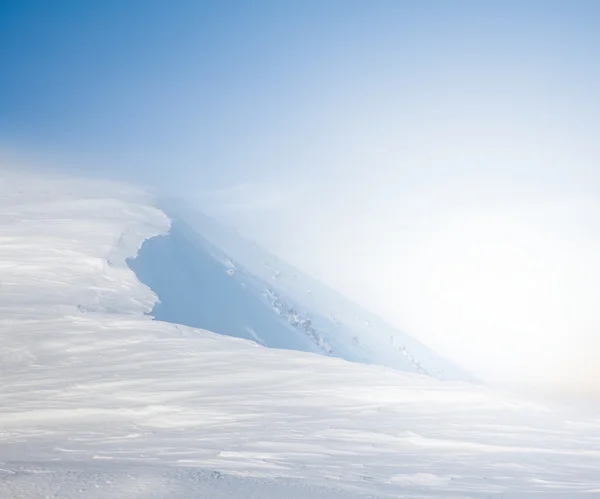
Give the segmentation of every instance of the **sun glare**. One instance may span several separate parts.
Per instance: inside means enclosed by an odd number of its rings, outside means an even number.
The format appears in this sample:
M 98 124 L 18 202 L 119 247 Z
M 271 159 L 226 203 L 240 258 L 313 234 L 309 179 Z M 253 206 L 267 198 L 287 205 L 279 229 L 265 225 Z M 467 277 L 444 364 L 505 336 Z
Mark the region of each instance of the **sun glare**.
M 430 328 L 435 331 L 446 331 L 449 339 L 448 348 L 465 351 L 473 366 L 494 376 L 494 366 L 480 365 L 476 354 L 487 350 L 498 351 L 498 377 L 509 376 L 515 381 L 526 376 L 532 384 L 545 380 L 564 379 L 570 375 L 560 368 L 573 368 L 578 355 L 566 355 L 573 347 L 571 339 L 586 333 L 595 325 L 593 297 L 598 280 L 598 267 L 589 263 L 593 261 L 592 248 L 566 243 L 555 232 L 542 230 L 539 225 L 531 225 L 524 219 L 510 215 L 459 217 L 446 224 L 429 239 L 421 252 L 419 265 L 424 271 L 424 291 L 430 304 L 429 314 Z

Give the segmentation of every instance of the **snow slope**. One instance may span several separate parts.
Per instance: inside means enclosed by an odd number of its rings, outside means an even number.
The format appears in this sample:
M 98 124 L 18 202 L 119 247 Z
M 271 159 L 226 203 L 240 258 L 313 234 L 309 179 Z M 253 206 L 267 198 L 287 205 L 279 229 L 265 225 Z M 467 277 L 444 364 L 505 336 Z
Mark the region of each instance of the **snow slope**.
M 384 365 L 402 371 L 426 374 L 442 379 L 473 382 L 472 377 L 422 344 L 318 282 L 183 203 L 170 200 L 161 204 L 173 221 L 169 234 L 146 241 L 136 259 L 129 263 L 140 279 L 156 292 L 160 301 L 152 313 L 157 319 L 196 327 L 255 341 L 265 346 L 312 352 L 356 362 Z
M 0 173 L 0 379 L 0 498 L 264 498 L 459 498 L 600 497 L 600 421 L 503 397 L 475 384 L 441 382 L 429 377 L 307 353 L 264 348 L 255 343 L 149 319 L 155 296 L 127 267 L 125 258 L 134 255 L 144 239 L 168 231 L 168 219 L 140 193 L 110 184 Z

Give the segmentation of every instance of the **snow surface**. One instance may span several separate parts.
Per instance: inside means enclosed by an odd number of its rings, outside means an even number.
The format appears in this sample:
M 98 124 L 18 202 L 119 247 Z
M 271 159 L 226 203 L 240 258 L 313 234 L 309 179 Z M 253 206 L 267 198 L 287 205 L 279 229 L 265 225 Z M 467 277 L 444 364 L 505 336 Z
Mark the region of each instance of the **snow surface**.
M 600 420 L 500 396 L 481 386 L 465 383 L 441 382 L 434 378 L 307 353 L 265 348 L 253 342 L 159 321 L 147 317 L 157 298 L 125 264 L 146 238 L 167 232 L 169 220 L 140 193 L 113 184 L 1 173 L 0 212 L 0 498 L 261 498 L 268 499 L 291 498 L 458 498 L 600 497 Z

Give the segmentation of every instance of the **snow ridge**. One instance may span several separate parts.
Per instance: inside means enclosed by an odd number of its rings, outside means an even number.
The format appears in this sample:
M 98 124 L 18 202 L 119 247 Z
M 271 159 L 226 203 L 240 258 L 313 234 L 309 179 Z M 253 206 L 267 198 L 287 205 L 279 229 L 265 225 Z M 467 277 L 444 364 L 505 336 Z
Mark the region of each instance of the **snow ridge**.
M 160 301 L 152 312 L 157 319 L 206 329 L 228 335 L 257 341 L 264 346 L 318 353 L 360 363 L 382 365 L 402 371 L 428 375 L 441 379 L 474 382 L 472 376 L 410 336 L 346 299 L 338 293 L 246 240 L 180 201 L 164 201 L 160 204 L 174 221 L 169 235 L 146 241 L 137 259 L 129 263 L 139 278 L 158 294 Z M 200 304 L 189 297 L 203 297 Z

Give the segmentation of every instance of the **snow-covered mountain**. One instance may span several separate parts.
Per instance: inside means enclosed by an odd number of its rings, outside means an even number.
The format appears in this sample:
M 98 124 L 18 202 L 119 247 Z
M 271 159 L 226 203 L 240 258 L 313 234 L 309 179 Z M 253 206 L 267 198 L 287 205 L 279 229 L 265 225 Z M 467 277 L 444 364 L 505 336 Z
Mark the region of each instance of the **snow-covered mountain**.
M 173 219 L 169 234 L 146 240 L 139 254 L 129 265 L 141 280 L 156 292 L 160 301 L 152 312 L 156 319 L 210 330 L 219 333 L 252 340 L 264 346 L 312 352 L 356 362 L 387 366 L 398 370 L 429 375 L 440 379 L 472 381 L 472 377 L 410 336 L 396 329 L 324 285 L 193 209 L 182 201 L 169 200 L 161 203 L 161 208 Z
M 127 266 L 145 240 L 169 232 L 169 218 L 144 194 L 115 184 L 3 172 L 0 177 L 0 499 L 53 498 L 208 499 L 377 499 L 600 498 L 600 421 L 502 396 L 481 385 L 445 381 L 379 366 L 370 366 L 312 353 L 260 347 L 257 343 L 149 318 L 157 297 Z M 207 296 L 197 296 L 199 307 Z

